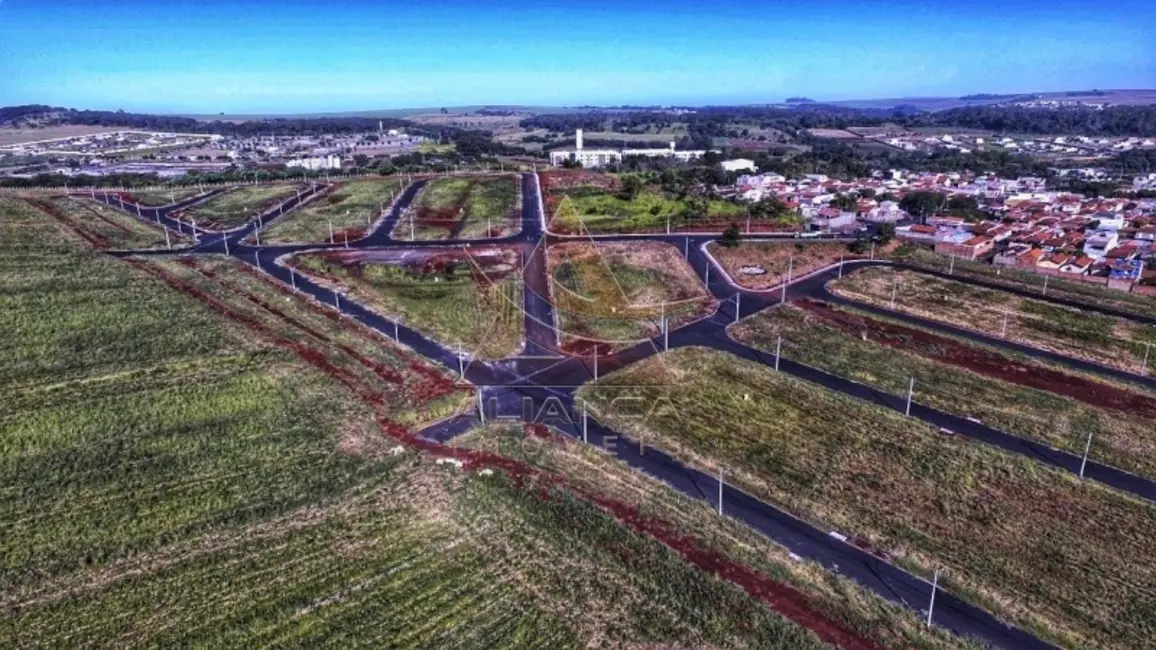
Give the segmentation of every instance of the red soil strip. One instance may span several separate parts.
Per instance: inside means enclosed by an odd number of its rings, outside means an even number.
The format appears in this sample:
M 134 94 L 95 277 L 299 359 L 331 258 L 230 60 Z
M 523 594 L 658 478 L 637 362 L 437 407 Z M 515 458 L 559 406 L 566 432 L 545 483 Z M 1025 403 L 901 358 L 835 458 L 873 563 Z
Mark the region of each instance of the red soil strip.
M 122 224 L 113 221 L 104 216 L 84 202 L 78 202 L 78 204 L 95 218 L 126 234 L 131 234 L 131 230 Z
M 812 631 L 822 640 L 839 648 L 859 650 L 881 650 L 881 646 L 847 628 L 815 608 L 807 594 L 795 587 L 775 580 L 722 554 L 704 547 L 698 538 L 681 532 L 677 527 L 663 520 L 642 513 L 632 504 L 595 493 L 571 482 L 559 475 L 490 452 L 449 447 L 421 439 L 394 423 L 379 421 L 385 433 L 404 443 L 438 456 L 463 460 L 466 471 L 487 468 L 504 472 L 519 488 L 526 489 L 530 478 L 535 480 L 537 495 L 546 501 L 557 495 L 548 488 L 563 490 L 599 508 L 636 533 L 657 540 L 676 552 L 687 562 L 735 585 L 779 614 Z M 530 434 L 539 437 L 544 435 L 539 428 Z M 556 434 L 546 433 L 548 437 L 557 438 Z
M 1126 390 L 1047 368 L 1014 361 L 998 353 L 967 345 L 954 340 L 923 331 L 851 314 L 816 301 L 804 300 L 795 304 L 828 324 L 851 335 L 858 336 L 865 332 L 877 343 L 916 354 L 927 359 L 963 368 L 989 377 L 1071 398 L 1092 406 L 1137 414 L 1150 419 L 1156 419 L 1156 399 Z
M 467 185 L 451 206 L 438 209 L 422 206 L 418 207 L 415 216 L 415 224 L 426 227 L 447 229 L 449 238 L 456 238 L 464 227 L 465 223 L 465 217 L 462 213 L 471 193 L 477 185 L 477 180 L 470 180 Z
M 385 434 L 412 447 L 443 457 L 451 457 L 465 461 L 467 469 L 488 468 L 503 471 L 521 487 L 529 477 L 539 479 L 542 485 L 569 489 L 573 494 L 599 507 L 636 532 L 658 540 L 680 554 L 684 560 L 737 585 L 775 611 L 812 631 L 824 641 L 842 648 L 876 650 L 880 647 L 829 618 L 812 606 L 806 594 L 794 587 L 774 580 L 701 545 L 698 539 L 680 532 L 672 525 L 657 518 L 642 514 L 637 508 L 627 503 L 596 494 L 568 482 L 564 478 L 490 452 L 448 447 L 422 439 L 398 423 L 379 417 L 378 422 Z M 383 406 L 381 397 L 364 390 L 344 371 L 330 362 L 321 354 L 298 343 L 285 339 L 263 324 L 233 309 L 224 302 L 144 261 L 128 259 L 129 263 L 157 277 L 177 291 L 200 301 L 229 318 L 253 329 L 301 357 L 350 389 L 357 396 L 376 410 Z
M 30 198 L 26 201 L 40 211 L 50 217 L 97 249 L 102 250 L 108 248 L 108 240 L 103 235 L 84 229 L 52 203 L 43 200 Z

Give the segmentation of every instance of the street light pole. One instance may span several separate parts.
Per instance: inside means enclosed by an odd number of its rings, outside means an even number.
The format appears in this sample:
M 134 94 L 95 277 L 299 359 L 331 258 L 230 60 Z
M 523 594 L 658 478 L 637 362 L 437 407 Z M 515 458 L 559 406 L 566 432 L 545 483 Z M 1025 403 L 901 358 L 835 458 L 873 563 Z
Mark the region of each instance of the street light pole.
M 1090 431 L 1089 433 L 1080 467 L 1079 474 L 1080 479 L 1084 478 L 1087 460 L 1090 452 L 1090 448 L 1094 432 Z
M 940 572 L 940 568 L 936 568 L 934 576 L 930 601 L 926 623 L 927 627 L 931 627 L 936 594 L 938 586 L 938 580 Z

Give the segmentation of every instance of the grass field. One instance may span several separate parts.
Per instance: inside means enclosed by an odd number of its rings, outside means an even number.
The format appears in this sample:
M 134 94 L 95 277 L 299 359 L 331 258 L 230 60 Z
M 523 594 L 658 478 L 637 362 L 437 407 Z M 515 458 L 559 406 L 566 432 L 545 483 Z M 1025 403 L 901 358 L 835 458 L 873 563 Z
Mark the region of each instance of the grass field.
M 321 243 L 330 241 L 331 233 L 333 242 L 359 239 L 365 236 L 373 222 L 377 220 L 383 206 L 388 206 L 404 186 L 404 180 L 398 178 L 392 179 L 356 180 L 339 183 L 328 193 L 309 202 L 303 207 L 280 217 L 263 231 L 260 236 L 262 242 L 268 244 L 297 243 Z
M 210 257 L 116 260 L 89 251 L 73 235 L 37 213 L 11 213 L 6 204 L 0 223 L 0 323 L 6 331 L 7 358 L 0 376 L 6 407 L 0 417 L 0 513 L 6 525 L 0 540 L 0 643 L 7 647 L 141 646 L 162 647 L 341 646 L 442 647 L 714 646 L 788 649 L 823 647 L 812 634 L 774 614 L 737 587 L 693 567 L 649 534 L 620 524 L 606 511 L 548 485 L 524 484 L 517 475 L 458 469 L 397 446 L 376 420 L 416 413 L 413 425 L 441 415 L 436 409 L 428 390 L 447 386 L 443 375 L 363 328 L 303 299 L 232 260 Z M 887 608 L 843 594 L 846 585 L 828 579 L 826 591 L 857 606 L 851 613 L 881 625 L 891 622 Z
M 46 217 L 98 250 L 119 250 L 164 248 L 170 244 L 175 247 L 192 243 L 192 238 L 170 230 L 166 239 L 165 230 L 160 226 L 146 221 L 96 201 L 80 198 L 56 197 L 30 197 L 25 201 L 14 198 L 0 198 L 0 209 L 13 220 L 11 228 L 34 228 Z
M 167 205 L 190 198 L 199 194 L 200 190 L 195 187 L 183 187 L 179 188 L 175 188 L 151 190 L 135 190 L 131 192 L 131 196 L 142 205 L 147 206 L 160 206 Z
M 1151 394 L 1133 391 L 1131 400 L 1107 398 L 1092 405 L 1073 397 L 1057 394 L 1014 380 L 1021 371 L 1042 380 L 1082 386 L 1090 394 L 1111 389 L 1075 375 L 1054 377 L 1050 366 L 1017 359 L 953 340 L 919 338 L 914 330 L 907 335 L 885 329 L 887 324 L 849 312 L 834 310 L 849 323 L 863 323 L 863 327 L 839 327 L 823 316 L 830 311 L 826 307 L 805 305 L 812 308 L 785 306 L 762 312 L 731 328 L 731 335 L 739 341 L 773 354 L 782 335 L 782 356 L 897 395 L 906 395 L 911 378 L 915 378 L 914 401 L 965 417 L 975 417 L 990 426 L 1082 456 L 1089 435 L 1093 435 L 1089 458 L 1156 479 L 1156 438 L 1153 419 L 1128 408 L 1138 399 L 1156 404 Z M 992 362 L 981 365 L 974 362 L 985 358 Z
M 850 253 L 847 244 L 828 242 L 800 243 L 747 241 L 732 249 L 712 241 L 707 247 L 708 252 L 720 263 L 734 282 L 747 289 L 760 290 L 774 287 L 787 280 L 788 271 L 793 279 L 845 259 L 855 259 L 859 257 Z
M 562 189 L 548 189 L 550 210 L 550 227 L 552 231 L 573 233 L 654 232 L 665 231 L 669 222 L 671 230 L 692 230 L 699 228 L 722 230 L 731 221 L 746 219 L 743 206 L 717 199 L 706 202 L 707 217 L 693 217 L 691 205 L 687 200 L 667 197 L 658 188 L 646 188 L 633 199 L 626 199 L 602 185 L 573 185 Z
M 399 221 L 393 233 L 394 238 L 419 240 L 496 238 L 515 234 L 520 228 L 520 177 L 507 175 L 503 176 L 476 177 L 464 176 L 434 178 L 428 181 L 418 198 Z
M 239 227 L 254 219 L 260 214 L 295 194 L 299 186 L 285 184 L 277 185 L 252 185 L 237 187 L 206 201 L 181 212 L 180 218 L 188 223 L 195 220 L 198 227 L 209 228 L 216 230 L 227 230 Z
M 577 352 L 592 352 L 595 345 L 602 354 L 660 335 L 663 316 L 667 317 L 670 329 L 674 329 L 705 313 L 716 304 L 675 247 L 660 243 L 603 244 L 571 242 L 551 245 L 547 252 L 547 264 L 564 347 Z
M 932 648 L 967 648 L 971 644 L 938 628 L 927 629 L 917 613 L 886 602 L 854 583 L 809 562 L 802 562 L 759 533 L 728 517 L 719 517 L 711 505 L 684 496 L 658 480 L 627 467 L 595 447 L 583 445 L 573 439 L 550 435 L 544 427 L 492 424 L 457 438 L 452 444 L 463 449 L 495 453 L 560 478 L 554 484 L 574 493 L 584 493 L 614 504 L 615 517 L 633 526 L 646 519 L 663 522 L 663 527 L 652 527 L 656 533 L 692 563 L 698 564 L 704 559 L 686 551 L 688 537 L 692 547 L 724 558 L 787 587 L 787 601 L 802 596 L 806 608 L 883 647 Z M 691 613 L 691 621 L 699 615 Z
M 496 359 L 515 354 L 521 348 L 523 327 L 521 278 L 517 251 L 502 249 L 475 249 L 445 249 L 425 256 L 414 254 L 404 259 L 389 257 L 376 258 L 373 253 L 353 253 L 305 254 L 294 257 L 291 263 L 301 271 L 349 294 L 386 317 L 396 319 L 449 347 L 460 345 L 475 358 Z
M 1156 506 L 990 447 L 939 434 L 926 425 L 879 407 L 845 397 L 722 353 L 690 348 L 676 350 L 613 374 L 580 392 L 596 406 L 613 396 L 636 395 L 656 406 L 645 419 L 619 417 L 608 411 L 601 418 L 638 438 L 710 470 L 722 464 L 731 482 L 821 525 L 858 537 L 929 576 L 934 565 L 945 568 L 940 583 L 998 615 L 1033 630 L 1037 635 L 1065 646 L 1131 648 L 1147 645 L 1156 625 L 1148 595 L 1156 583 L 1156 571 L 1149 561 L 1148 541 L 1156 531 Z
M 956 259 L 953 264 L 951 259 L 918 247 L 901 247 L 895 251 L 894 259 L 917 266 L 983 280 L 1014 288 L 1043 293 L 1045 278 L 1047 278 L 1047 295 L 1092 305 L 1148 316 L 1156 316 L 1156 301 L 1150 296 L 1126 292 L 1091 283 L 1047 276 L 1029 271 L 1011 268 L 1000 268 L 989 264 Z
M 882 307 L 891 307 L 891 294 L 895 294 L 895 309 L 922 317 L 1001 336 L 1006 315 L 1006 339 L 1137 373 L 1143 370 L 1147 344 L 1156 341 L 1156 333 L 1152 328 L 1126 320 L 1051 304 L 1041 300 L 1027 299 L 997 290 L 991 290 L 914 272 L 883 268 L 868 268 L 847 275 L 831 284 L 832 290 L 841 295 Z

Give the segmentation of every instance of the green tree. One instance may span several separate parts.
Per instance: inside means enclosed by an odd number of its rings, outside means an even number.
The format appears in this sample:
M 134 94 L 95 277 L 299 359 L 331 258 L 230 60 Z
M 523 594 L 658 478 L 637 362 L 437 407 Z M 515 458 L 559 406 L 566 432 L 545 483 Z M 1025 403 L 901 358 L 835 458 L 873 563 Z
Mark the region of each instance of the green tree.
M 928 216 L 932 216 L 943 207 L 946 201 L 946 195 L 933 191 L 922 190 L 911 192 L 905 195 L 899 203 L 899 207 L 909 214 L 922 220 Z
M 875 238 L 876 242 L 882 245 L 888 244 L 895 237 L 895 225 L 892 223 L 882 223 L 878 228 Z
M 736 223 L 731 223 L 723 233 L 720 242 L 721 245 L 728 248 L 737 248 L 741 242 L 741 231 Z
M 831 207 L 834 207 L 844 211 L 853 211 L 857 209 L 858 204 L 855 196 L 838 194 L 830 202 Z

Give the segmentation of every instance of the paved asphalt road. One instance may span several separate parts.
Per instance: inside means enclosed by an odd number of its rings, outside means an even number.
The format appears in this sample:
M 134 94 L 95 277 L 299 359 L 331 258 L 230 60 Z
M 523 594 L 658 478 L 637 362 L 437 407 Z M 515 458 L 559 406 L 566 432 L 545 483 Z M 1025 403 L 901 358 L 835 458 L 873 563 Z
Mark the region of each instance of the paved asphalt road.
M 481 389 L 488 418 L 522 416 L 527 399 L 534 413 L 548 403 L 559 405 L 568 416 L 548 422 L 563 432 L 607 449 L 624 462 L 663 481 L 686 494 L 718 506 L 719 480 L 666 455 L 619 435 L 590 416 L 583 421 L 575 404 L 574 389 L 594 378 L 659 353 L 663 342 L 660 338 L 599 359 L 566 357 L 558 355 L 555 316 L 548 294 L 543 241 L 566 239 L 545 232 L 535 174 L 523 174 L 522 228 L 519 233 L 500 239 L 445 242 L 413 242 L 393 238 L 390 234 L 425 182 L 420 180 L 409 186 L 366 238 L 347 244 L 351 248 L 427 248 L 452 245 L 509 245 L 524 252 L 526 348 L 521 356 L 502 361 L 466 363 L 464 378 Z M 722 493 L 723 512 L 746 523 L 797 554 L 850 577 L 888 599 L 922 612 L 931 598 L 931 584 L 869 552 L 732 487 L 724 486 Z M 258 228 L 256 221 L 221 234 L 198 228 L 198 244 L 172 253 L 228 253 L 379 331 L 429 359 L 458 372 L 457 353 L 418 332 L 383 317 L 276 263 L 277 258 L 293 252 L 346 247 L 344 243 L 279 246 L 250 246 L 239 243 Z M 732 284 L 705 252 L 704 246 L 716 236 L 703 234 L 657 234 L 638 236 L 598 236 L 599 241 L 661 241 L 684 250 L 688 262 L 721 304 L 712 316 L 670 333 L 669 347 L 702 346 L 725 351 L 756 362 L 773 365 L 773 357 L 729 339 L 725 328 L 736 320 L 775 305 L 782 294 L 744 291 Z M 934 622 L 959 634 L 975 637 L 992 646 L 1008 648 L 1046 648 L 1053 647 L 1023 630 L 1002 624 L 988 613 L 940 589 L 935 601 Z M 932 425 L 1071 471 L 1077 471 L 1080 458 L 920 404 L 913 404 L 911 415 Z M 902 411 L 906 400 L 783 358 L 778 361 L 781 371 L 854 397 Z M 1113 370 L 933 323 L 857 304 L 861 308 L 986 343 L 1032 354 L 1103 374 L 1118 376 Z M 1086 477 L 1156 501 L 1156 485 L 1152 481 L 1089 461 Z M 838 271 L 830 270 L 792 282 L 787 297 L 811 296 L 834 302 L 850 302 L 828 293 L 824 286 Z M 422 431 L 427 438 L 445 442 L 477 425 L 478 413 L 453 418 Z M 170 206 L 141 209 L 140 218 L 172 227 L 190 228 L 171 219 L 171 213 L 217 194 L 213 192 Z M 326 188 L 323 183 L 312 183 L 300 194 L 262 216 L 263 227 Z M 96 195 L 114 208 L 122 205 L 116 194 Z M 1155 381 L 1125 373 L 1127 380 L 1156 386 Z M 749 235 L 754 240 L 785 239 L 780 235 Z M 956 281 L 986 286 L 985 282 L 950 275 Z M 1024 292 L 1032 297 L 1062 304 L 1067 302 Z M 136 215 L 135 205 L 124 204 L 124 210 Z M 848 267 L 874 263 L 848 262 Z

